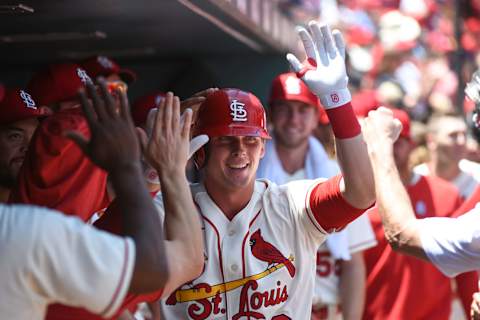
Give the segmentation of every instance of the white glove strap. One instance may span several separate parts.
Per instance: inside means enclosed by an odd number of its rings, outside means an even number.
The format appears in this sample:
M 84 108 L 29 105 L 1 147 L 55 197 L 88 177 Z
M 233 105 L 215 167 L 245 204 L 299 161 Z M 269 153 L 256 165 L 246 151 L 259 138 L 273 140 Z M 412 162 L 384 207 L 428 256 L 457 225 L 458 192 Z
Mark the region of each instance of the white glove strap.
M 345 89 L 335 90 L 330 92 L 329 94 L 325 95 L 319 97 L 321 102 L 325 109 L 332 109 L 346 104 L 352 100 L 350 92 L 346 87 Z

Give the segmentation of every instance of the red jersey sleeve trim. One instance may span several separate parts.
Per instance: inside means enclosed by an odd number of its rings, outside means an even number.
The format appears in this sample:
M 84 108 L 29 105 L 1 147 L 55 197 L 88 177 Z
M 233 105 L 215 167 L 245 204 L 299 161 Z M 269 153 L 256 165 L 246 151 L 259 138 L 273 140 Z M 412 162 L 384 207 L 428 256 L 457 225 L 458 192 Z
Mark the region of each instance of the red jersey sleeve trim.
M 341 230 L 349 223 L 357 218 L 370 208 L 360 209 L 356 208 L 350 205 L 343 197 L 340 190 L 340 183 L 343 175 L 338 175 L 328 180 L 317 184 L 316 184 L 307 195 L 307 211 L 314 224 L 320 231 L 328 233 L 335 232 Z
M 108 317 L 112 315 L 115 311 L 116 310 L 112 310 L 113 306 L 117 305 L 117 307 L 119 307 L 118 298 L 120 292 L 124 286 L 125 279 L 127 272 L 127 268 L 129 263 L 130 257 L 130 252 L 129 247 L 128 240 L 125 239 L 125 247 L 124 262 L 122 268 L 120 279 L 116 289 L 112 297 L 110 302 L 103 312 L 100 314 L 104 317 Z

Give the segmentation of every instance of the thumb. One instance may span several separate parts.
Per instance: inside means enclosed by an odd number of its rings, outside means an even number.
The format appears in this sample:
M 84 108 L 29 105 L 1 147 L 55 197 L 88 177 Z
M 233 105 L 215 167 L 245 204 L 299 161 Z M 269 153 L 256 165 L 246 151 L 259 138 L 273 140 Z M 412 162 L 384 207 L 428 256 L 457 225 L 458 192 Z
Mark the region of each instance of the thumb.
M 82 151 L 85 155 L 89 156 L 88 143 L 88 141 L 81 133 L 73 131 L 69 131 L 65 133 L 65 136 L 73 141 Z
M 148 138 L 146 133 L 142 128 L 138 127 L 135 127 L 138 140 L 139 141 L 142 153 L 144 153 L 147 147 L 148 143 Z
M 297 73 L 301 71 L 303 68 L 303 66 L 295 55 L 289 53 L 285 56 L 293 70 Z
M 190 159 L 195 153 L 196 152 L 209 141 L 209 137 L 206 135 L 200 135 L 198 136 L 197 136 L 190 141 L 189 156 L 188 158 Z

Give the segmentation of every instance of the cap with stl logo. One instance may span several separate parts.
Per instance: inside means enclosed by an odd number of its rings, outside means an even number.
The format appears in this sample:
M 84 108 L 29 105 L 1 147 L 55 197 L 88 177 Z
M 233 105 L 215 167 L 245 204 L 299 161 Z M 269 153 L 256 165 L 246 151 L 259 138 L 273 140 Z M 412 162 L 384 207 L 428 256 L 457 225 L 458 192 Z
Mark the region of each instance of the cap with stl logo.
M 107 77 L 113 74 L 117 74 L 123 81 L 129 84 L 135 81 L 137 77 L 135 72 L 129 69 L 121 68 L 115 61 L 108 57 L 104 56 L 94 56 L 87 59 L 80 63 L 80 64 L 87 72 L 91 77 L 95 79 L 99 76 Z
M 4 95 L 3 99 L 0 103 L 0 125 L 5 125 L 26 119 L 39 117 L 45 115 L 39 107 L 36 104 L 29 93 L 22 89 L 18 88 L 12 88 L 10 89 L 6 89 Z
M 27 91 L 29 91 L 39 106 L 47 106 L 56 103 L 76 98 L 78 93 L 78 90 L 83 87 L 88 83 L 92 83 L 92 80 L 83 68 L 76 64 L 70 63 L 64 63 L 60 64 L 53 64 L 42 70 L 34 75 L 28 84 Z
M 270 105 L 277 101 L 299 101 L 317 108 L 320 108 L 320 103 L 318 97 L 311 92 L 301 79 L 298 78 L 295 73 L 285 73 L 279 75 L 273 80 L 270 93 L 270 97 L 269 101 Z

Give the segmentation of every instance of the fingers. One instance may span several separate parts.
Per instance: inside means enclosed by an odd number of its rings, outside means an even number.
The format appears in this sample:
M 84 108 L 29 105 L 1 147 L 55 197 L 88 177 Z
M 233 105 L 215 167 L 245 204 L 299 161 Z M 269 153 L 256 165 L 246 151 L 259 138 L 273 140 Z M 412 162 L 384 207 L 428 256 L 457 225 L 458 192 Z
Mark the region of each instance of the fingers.
M 87 97 L 85 92 L 84 89 L 81 89 L 78 94 L 85 117 L 88 123 L 90 128 L 91 128 L 95 125 L 96 121 L 97 121 L 95 112 L 90 102 Z
M 318 56 L 323 65 L 327 65 L 328 63 L 328 59 L 326 50 L 324 37 L 320 27 L 315 21 L 311 21 L 309 24 L 309 28 L 316 46 L 318 54 Z
M 133 120 L 131 116 L 130 108 L 128 98 L 126 92 L 122 90 L 118 90 L 116 91 L 120 98 L 120 116 L 129 123 L 129 125 L 133 126 Z
M 100 98 L 94 85 L 89 83 L 85 86 L 87 86 L 87 91 L 91 100 L 92 100 L 93 106 L 94 109 L 98 117 L 98 121 L 103 121 L 107 119 L 107 115 L 103 101 Z
M 297 27 L 296 30 L 304 46 L 307 57 L 315 60 L 316 61 L 317 59 L 314 41 L 312 39 L 310 35 L 306 29 L 302 27 Z
M 110 93 L 107 87 L 107 84 L 104 78 L 99 78 L 97 81 L 100 93 L 101 93 L 101 97 L 103 98 L 103 101 L 106 111 L 110 117 L 116 117 L 117 115 L 116 109 L 115 105 L 116 103 L 114 99 Z
M 154 108 L 150 110 L 149 111 L 147 116 L 146 127 L 146 132 L 149 137 L 152 135 L 153 130 L 155 122 L 156 116 L 157 116 L 158 108 Z
M 135 127 L 136 131 L 137 137 L 139 141 L 142 153 L 144 153 L 147 148 L 148 142 L 148 138 L 147 134 L 142 128 L 138 127 Z
M 332 33 L 335 43 L 336 48 L 338 49 L 339 53 L 344 60 L 345 58 L 345 49 L 346 45 L 341 32 L 340 31 L 335 29 Z
M 192 97 L 188 99 L 181 102 L 181 110 L 185 110 L 186 109 L 202 103 L 206 100 L 206 97 L 202 96 L 197 96 L 199 97 Z
M 72 140 L 82 151 L 84 154 L 88 155 L 88 141 L 81 133 L 73 131 L 69 131 L 65 133 L 65 136 Z
M 161 136 L 161 133 L 163 129 L 163 115 L 165 110 L 166 100 L 167 99 L 163 99 L 158 107 L 156 114 L 152 132 L 152 137 L 157 137 Z
M 178 96 L 175 96 L 173 99 L 172 114 L 171 124 L 173 132 L 177 132 L 180 126 L 180 101 Z
M 181 121 L 181 134 L 183 138 L 185 138 L 189 139 L 190 135 L 190 130 L 193 116 L 193 112 L 191 109 L 187 109 L 182 115 Z
M 297 58 L 296 56 L 290 53 L 289 52 L 286 56 L 286 58 L 294 72 L 298 73 L 299 72 L 303 69 L 303 66 Z
M 172 127 L 172 111 L 173 101 L 174 97 L 172 92 L 168 92 L 165 99 L 165 103 L 162 121 L 162 127 L 163 125 L 165 131 L 170 132 Z
M 190 142 L 189 153 L 189 159 L 204 145 L 209 141 L 209 137 L 206 135 L 199 135 L 191 140 Z
M 329 26 L 327 25 L 322 25 L 320 28 L 324 41 L 325 49 L 331 59 L 335 58 L 335 57 L 337 53 L 334 43 L 332 35 L 332 33 Z

